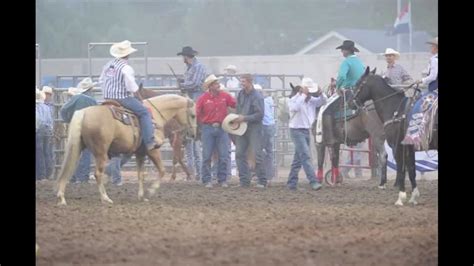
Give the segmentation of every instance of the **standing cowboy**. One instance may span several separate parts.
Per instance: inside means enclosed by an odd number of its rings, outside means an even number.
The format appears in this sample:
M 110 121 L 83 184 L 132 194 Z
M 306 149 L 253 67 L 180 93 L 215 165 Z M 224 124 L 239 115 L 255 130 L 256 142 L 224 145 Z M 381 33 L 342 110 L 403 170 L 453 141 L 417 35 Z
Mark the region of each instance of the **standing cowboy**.
M 197 52 L 190 46 L 182 47 L 182 51 L 177 53 L 178 56 L 182 56 L 187 68 L 184 74 L 184 80 L 180 80 L 180 86 L 184 92 L 186 92 L 191 99 L 196 102 L 203 92 L 202 86 L 205 78 L 206 78 L 206 67 L 196 59 Z M 192 169 L 197 180 L 201 179 L 201 148 L 200 141 L 192 139 L 187 141 L 185 150 L 186 150 L 187 169 Z
M 287 183 L 287 187 L 290 189 L 296 189 L 298 180 L 298 173 L 302 166 L 313 190 L 319 190 L 322 186 L 316 178 L 315 172 L 311 162 L 310 147 L 310 129 L 316 117 L 316 108 L 326 104 L 326 97 L 321 91 L 317 84 L 315 84 L 311 78 L 303 78 L 300 91 L 289 100 L 290 122 L 289 121 L 290 135 L 295 147 L 295 152 Z M 311 94 L 318 96 L 314 97 L 309 94 Z
M 264 100 L 262 94 L 256 91 L 253 86 L 253 77 L 249 74 L 245 74 L 240 77 L 240 79 L 242 90 L 238 91 L 237 102 L 237 111 L 238 117 L 232 121 L 235 125 L 244 122 L 248 123 L 247 130 L 243 135 L 236 138 L 236 158 L 241 187 L 250 187 L 250 172 L 247 160 L 247 155 L 248 149 L 253 149 L 254 151 L 256 162 L 255 169 L 258 179 L 257 188 L 265 188 L 267 184 L 267 180 L 265 174 L 265 170 L 263 162 L 264 158 L 262 143 L 263 145 L 262 123 L 264 112 Z
M 240 87 L 240 83 L 237 77 L 233 76 L 231 76 L 227 78 L 227 79 L 225 87 L 228 89 L 237 89 Z M 223 70 L 227 73 L 224 73 L 230 75 L 234 75 L 237 73 L 237 69 L 235 65 L 229 65 Z
M 67 103 L 66 102 L 60 110 L 60 114 L 64 122 L 70 123 L 74 113 L 79 110 L 92 106 L 97 105 L 97 101 L 91 96 L 91 89 L 97 84 L 92 82 L 91 78 L 85 78 L 78 84 L 76 88 L 72 87 L 68 90 L 67 94 L 72 96 Z M 71 179 L 71 183 L 88 183 L 89 177 L 91 167 L 92 155 L 91 151 L 87 147 L 81 152 L 81 156 L 77 167 Z
M 218 158 L 217 174 L 218 182 L 222 187 L 228 187 L 227 180 L 227 169 L 230 162 L 228 157 L 229 153 L 228 148 L 229 138 L 228 133 L 221 128 L 222 123 L 227 114 L 227 107 L 236 108 L 236 99 L 221 89 L 221 85 L 218 78 L 214 75 L 209 75 L 205 81 L 203 87 L 209 89 L 198 100 L 196 106 L 196 112 L 197 120 L 201 125 L 201 136 L 203 148 L 202 151 L 202 182 L 207 188 L 212 188 L 211 175 L 211 158 L 214 151 L 217 150 Z
M 36 88 L 36 156 L 36 180 L 46 180 L 52 174 L 54 165 L 53 166 L 53 162 L 52 149 L 50 149 L 51 143 L 51 138 L 53 130 L 53 119 L 51 114 L 50 109 L 44 102 L 45 96 L 44 92 Z
M 110 54 L 115 58 L 107 63 L 104 67 L 99 80 L 103 89 L 104 99 L 112 99 L 117 101 L 124 107 L 132 111 L 138 117 L 143 141 L 148 151 L 159 148 L 161 145 L 156 143 L 154 137 L 154 129 L 151 118 L 151 115 L 145 106 L 141 102 L 141 97 L 138 91 L 139 88 L 135 80 L 133 68 L 128 63 L 129 55 L 137 51 L 136 49 L 132 47 L 130 41 L 126 40 L 122 42 L 113 44 L 110 49 Z

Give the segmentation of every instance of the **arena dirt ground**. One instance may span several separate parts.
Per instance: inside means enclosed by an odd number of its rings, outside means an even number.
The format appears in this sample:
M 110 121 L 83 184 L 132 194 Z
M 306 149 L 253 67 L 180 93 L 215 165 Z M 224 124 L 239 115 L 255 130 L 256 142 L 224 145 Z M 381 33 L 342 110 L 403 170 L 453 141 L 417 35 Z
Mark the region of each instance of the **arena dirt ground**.
M 156 195 L 149 198 L 149 202 L 138 202 L 137 197 L 137 183 L 127 181 L 121 188 L 107 183 L 107 191 L 114 204 L 106 206 L 100 202 L 96 184 L 68 184 L 66 195 L 68 206 L 57 206 L 52 181 L 37 182 L 36 211 L 36 237 L 39 248 L 36 265 L 251 265 L 437 265 L 438 255 L 438 188 L 437 181 L 419 181 L 421 196 L 419 205 L 398 207 L 393 205 L 398 195 L 391 182 L 386 191 L 378 190 L 376 180 L 355 181 L 347 179 L 341 187 L 324 187 L 319 191 L 312 191 L 306 179 L 300 179 L 298 191 L 288 191 L 282 183 L 275 183 L 269 188 L 263 191 L 253 187 L 249 189 L 237 188 L 235 182 L 227 189 L 217 187 L 208 189 L 196 182 L 164 182 Z M 412 191 L 407 180 L 408 192 Z

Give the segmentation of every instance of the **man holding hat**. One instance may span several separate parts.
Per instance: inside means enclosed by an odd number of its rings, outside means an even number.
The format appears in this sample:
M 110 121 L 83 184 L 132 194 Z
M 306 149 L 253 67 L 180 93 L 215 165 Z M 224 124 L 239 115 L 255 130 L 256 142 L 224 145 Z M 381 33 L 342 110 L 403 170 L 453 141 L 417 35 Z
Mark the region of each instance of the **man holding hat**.
M 386 79 L 388 84 L 392 85 L 409 84 L 413 83 L 413 80 L 406 70 L 399 64 L 398 65 L 395 61 L 399 59 L 401 53 L 391 48 L 387 48 L 384 54 L 387 64 L 387 68 L 385 72 L 381 75 Z
M 36 180 L 45 180 L 52 174 L 54 165 L 52 151 L 50 148 L 52 144 L 51 142 L 51 138 L 53 130 L 53 119 L 51 114 L 50 109 L 44 102 L 45 96 L 44 92 L 36 88 L 36 164 Z
M 257 188 L 266 188 L 267 182 L 263 160 L 264 162 L 263 145 L 262 122 L 264 114 L 264 100 L 262 94 L 254 89 L 252 76 L 249 74 L 244 74 L 240 76 L 240 81 L 242 89 L 238 92 L 237 101 L 237 112 L 238 116 L 232 119 L 232 123 L 241 129 L 244 123 L 247 124 L 247 128 L 245 132 L 241 132 L 243 135 L 236 137 L 236 158 L 241 187 L 250 187 L 250 172 L 247 160 L 247 154 L 249 148 L 254 150 L 256 162 L 255 169 L 258 179 Z
M 196 117 L 201 126 L 202 156 L 202 182 L 207 188 L 212 188 L 211 177 L 211 162 L 212 154 L 217 150 L 218 158 L 217 175 L 218 183 L 223 187 L 228 187 L 227 180 L 227 171 L 229 162 L 229 135 L 221 127 L 223 121 L 227 114 L 228 107 L 236 108 L 236 100 L 228 93 L 222 90 L 219 81 L 221 79 L 212 74 L 205 79 L 203 86 L 207 91 L 199 98 L 196 104 Z
M 147 109 L 143 104 L 140 96 L 137 92 L 139 88 L 135 80 L 133 68 L 128 63 L 129 55 L 137 51 L 136 49 L 131 46 L 131 42 L 127 40 L 122 42 L 113 44 L 110 49 L 110 54 L 115 58 L 107 63 L 104 67 L 99 80 L 103 91 L 104 99 L 112 99 L 117 101 L 124 107 L 132 111 L 138 117 L 143 141 L 148 151 L 159 148 L 161 146 L 155 142 L 154 135 L 154 129 L 151 118 L 151 115 Z
M 310 134 L 310 130 L 316 117 L 316 108 L 323 106 L 326 102 L 326 97 L 321 91 L 318 85 L 314 83 L 311 78 L 306 77 L 302 79 L 301 90 L 289 100 L 290 122 L 289 120 L 290 135 L 295 147 L 295 152 L 287 183 L 287 187 L 290 189 L 296 189 L 298 181 L 298 174 L 302 166 L 313 190 L 319 190 L 322 186 L 316 178 L 315 172 L 311 161 Z M 318 96 L 316 97 L 310 95 L 312 95 Z
M 76 87 L 72 87 L 68 89 L 67 94 L 72 96 L 67 103 L 66 102 L 60 110 L 60 114 L 64 122 L 69 123 L 71 120 L 75 111 L 80 110 L 87 107 L 97 105 L 97 101 L 91 96 L 91 89 L 98 83 L 92 82 L 91 78 L 88 77 L 79 82 Z M 87 183 L 89 179 L 91 161 L 92 159 L 92 153 L 87 148 L 82 151 L 80 159 L 76 170 L 71 179 L 71 183 Z
M 187 68 L 184 74 L 184 79 L 178 81 L 182 90 L 186 92 L 190 98 L 196 102 L 198 98 L 202 95 L 203 91 L 202 85 L 206 77 L 207 72 L 205 66 L 197 60 L 196 55 L 199 53 L 189 46 L 182 47 L 182 51 L 177 53 L 178 56 L 182 56 Z M 191 139 L 187 141 L 185 149 L 186 153 L 187 167 L 194 172 L 197 180 L 201 179 L 201 146 L 199 140 Z

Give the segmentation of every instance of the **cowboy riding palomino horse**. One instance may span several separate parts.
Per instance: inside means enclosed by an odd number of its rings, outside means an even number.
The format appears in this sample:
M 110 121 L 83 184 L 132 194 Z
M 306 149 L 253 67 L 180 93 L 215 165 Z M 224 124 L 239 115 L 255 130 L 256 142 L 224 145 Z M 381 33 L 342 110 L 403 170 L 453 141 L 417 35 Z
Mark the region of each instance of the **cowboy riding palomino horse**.
M 144 180 L 143 171 L 144 160 L 146 155 L 150 158 L 159 171 L 159 175 L 148 191 L 152 196 L 160 185 L 160 180 L 165 174 L 159 148 L 146 151 L 141 142 L 138 120 L 135 115 L 121 107 L 113 107 L 104 105 L 92 106 L 76 111 L 70 123 L 65 155 L 58 178 L 58 191 L 57 195 L 60 205 L 66 205 L 64 193 L 67 181 L 76 168 L 81 151 L 87 147 L 94 155 L 96 167 L 95 176 L 99 190 L 101 201 L 107 203 L 113 203 L 106 193 L 103 180 L 106 161 L 109 154 L 128 154 L 135 153 L 137 165 L 139 186 L 138 196 L 139 200 L 145 200 L 143 185 Z M 173 94 L 154 97 L 146 100 L 142 103 L 149 109 L 156 123 L 155 138 L 158 145 L 163 145 L 164 135 L 163 129 L 166 122 L 174 118 L 182 125 L 186 125 L 192 137 L 196 137 L 196 119 L 194 102 L 188 98 Z M 114 105 L 119 105 L 115 101 Z
M 399 187 L 399 196 L 396 205 L 402 205 L 407 196 L 405 190 L 405 178 L 407 169 L 412 188 L 412 195 L 408 203 L 417 204 L 417 199 L 420 195 L 416 182 L 415 153 L 414 145 L 401 145 L 407 128 L 407 119 L 410 109 L 410 102 L 414 102 L 412 98 L 405 97 L 404 91 L 389 86 L 385 80 L 381 76 L 371 73 L 368 66 L 364 74 L 357 83 L 355 93 L 353 99 L 349 103 L 350 108 L 361 108 L 366 101 L 372 100 L 376 111 L 382 121 L 388 145 L 392 148 L 397 167 L 397 172 L 395 185 Z M 437 122 L 438 120 L 437 101 L 431 110 L 429 123 L 427 123 L 426 140 L 429 146 L 425 149 L 437 149 L 438 143 Z

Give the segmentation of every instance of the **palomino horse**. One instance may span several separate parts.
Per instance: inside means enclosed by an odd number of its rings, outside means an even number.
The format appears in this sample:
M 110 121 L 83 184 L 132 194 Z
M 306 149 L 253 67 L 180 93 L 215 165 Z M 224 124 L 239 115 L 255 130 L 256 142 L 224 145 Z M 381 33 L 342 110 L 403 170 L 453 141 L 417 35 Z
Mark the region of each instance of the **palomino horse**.
M 183 149 L 186 138 L 187 133 L 186 128 L 178 123 L 175 119 L 170 119 L 164 126 L 164 135 L 169 141 L 172 151 L 173 158 L 172 165 L 172 169 L 171 180 L 176 180 L 176 164 L 179 163 L 186 175 L 186 180 L 191 180 L 191 174 L 185 163 L 183 162 L 184 154 Z M 162 94 L 160 92 L 149 89 L 143 88 L 141 83 L 138 92 L 144 100 L 145 99 L 151 98 Z
M 354 145 L 365 140 L 370 136 L 376 151 L 380 176 L 380 181 L 379 188 L 384 189 L 387 181 L 387 154 L 384 147 L 385 137 L 382 123 L 374 109 L 370 110 L 360 109 L 357 114 L 345 120 L 339 120 L 335 122 L 336 143 L 331 145 L 327 144 L 324 142 L 326 138 L 323 138 L 323 142 L 319 144 L 315 141 L 318 158 L 318 164 L 317 177 L 321 182 L 323 178 L 323 168 L 325 153 L 325 146 L 330 148 L 331 161 L 332 167 L 330 180 L 326 179 L 327 183 L 331 185 L 341 183 L 342 179 L 339 173 L 339 156 L 340 146 L 343 142 L 347 145 Z M 346 90 L 346 99 L 352 97 L 349 90 Z M 323 130 L 327 127 L 325 123 L 325 119 L 323 119 Z M 314 129 L 312 132 L 314 137 L 316 133 Z M 341 101 L 341 107 L 344 101 Z
M 413 145 L 400 145 L 403 139 L 407 128 L 407 122 L 405 118 L 408 112 L 404 106 L 408 99 L 404 96 L 404 91 L 393 88 L 380 76 L 370 72 L 369 66 L 358 82 L 353 99 L 348 105 L 352 108 L 357 108 L 363 105 L 367 100 L 372 100 L 378 115 L 384 124 L 383 125 L 388 144 L 392 148 L 394 157 L 397 165 L 397 172 L 395 185 L 399 185 L 399 194 L 398 199 L 394 204 L 402 206 L 407 197 L 405 190 L 405 178 L 407 169 L 412 188 L 412 194 L 409 202 L 415 205 L 420 194 L 416 182 L 415 153 Z M 436 108 L 436 111 L 433 123 L 435 123 L 429 144 L 429 149 L 438 149 L 437 141 L 438 137 L 436 123 L 438 114 Z
M 165 174 L 163 165 L 160 156 L 160 150 L 156 149 L 149 151 L 144 151 L 143 145 L 137 150 L 135 133 L 139 128 L 125 125 L 121 122 L 114 119 L 113 115 L 108 106 L 101 105 L 88 107 L 75 112 L 70 124 L 66 146 L 66 151 L 58 179 L 58 191 L 59 205 L 66 205 L 64 194 L 67 180 L 73 173 L 75 169 L 82 150 L 87 147 L 94 155 L 96 167 L 95 176 L 102 202 L 113 203 L 106 193 L 103 181 L 105 166 L 108 159 L 108 153 L 135 153 L 137 163 L 139 186 L 138 196 L 139 200 L 144 199 L 143 183 L 145 178 L 142 173 L 145 155 L 149 157 L 158 169 L 159 175 L 149 190 L 151 196 L 160 185 L 160 179 Z M 158 128 L 155 132 L 155 140 L 160 146 L 164 139 L 163 128 L 166 121 L 175 118 L 180 124 L 188 126 L 192 136 L 196 135 L 196 122 L 194 102 L 188 98 L 177 95 L 172 94 L 154 97 L 144 101 L 144 105 L 150 110 Z

